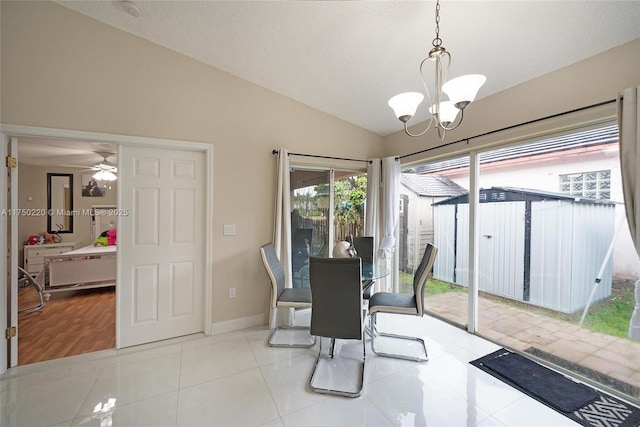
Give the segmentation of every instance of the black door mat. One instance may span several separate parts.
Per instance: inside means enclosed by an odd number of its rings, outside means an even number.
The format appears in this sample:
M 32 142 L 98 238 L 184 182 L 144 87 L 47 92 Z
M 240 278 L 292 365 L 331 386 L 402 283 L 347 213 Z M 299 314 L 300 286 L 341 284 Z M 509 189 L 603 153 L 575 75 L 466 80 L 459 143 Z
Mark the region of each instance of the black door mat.
M 609 426 L 614 427 L 636 427 L 640 425 L 640 408 L 578 382 L 539 364 L 517 353 L 512 352 L 506 349 L 502 349 L 470 362 L 473 365 L 539 401 L 580 424 L 589 427 Z

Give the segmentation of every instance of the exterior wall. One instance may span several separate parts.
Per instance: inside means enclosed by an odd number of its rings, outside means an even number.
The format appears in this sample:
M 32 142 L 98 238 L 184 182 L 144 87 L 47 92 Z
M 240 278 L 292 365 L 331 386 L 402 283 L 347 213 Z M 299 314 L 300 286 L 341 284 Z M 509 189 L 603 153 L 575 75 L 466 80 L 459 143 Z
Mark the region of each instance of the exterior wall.
M 456 207 L 463 207 L 468 205 L 439 205 L 434 208 L 434 223 L 437 224 L 434 231 L 434 244 L 438 249 L 438 254 L 433 269 L 433 277 L 450 283 L 461 283 L 456 278 L 454 270 L 456 263 L 456 242 L 455 238 L 456 234 Z
M 404 218 L 407 230 L 407 237 L 406 242 L 402 242 L 406 248 L 406 265 L 407 271 L 413 271 L 420 261 L 421 250 L 424 250 L 427 241 L 432 241 L 433 231 L 433 221 L 431 211 L 431 204 L 433 199 L 429 197 L 422 197 L 409 190 L 404 185 L 400 185 L 400 194 L 408 196 L 408 201 L 407 206 L 404 211 Z M 400 265 L 403 266 L 403 260 L 400 260 Z
M 517 164 L 499 167 L 481 166 L 480 173 L 480 188 L 488 188 L 496 186 L 503 186 L 560 192 L 559 175 L 602 170 L 611 170 L 611 200 L 620 204 L 616 206 L 615 223 L 625 222 L 616 238 L 613 256 L 613 273 L 616 278 L 634 280 L 640 277 L 640 260 L 634 248 L 629 230 L 626 224 L 623 200 L 619 158 L 619 153 L 616 147 L 608 147 L 596 152 L 584 153 L 579 156 L 571 156 L 561 155 L 556 158 L 537 162 L 532 159 L 525 164 Z M 459 171 L 455 174 L 446 175 L 448 178 L 462 186 L 468 185 L 468 171 Z M 527 173 L 521 173 L 526 168 Z
M 408 209 L 405 209 L 404 213 L 407 229 L 407 242 L 400 242 L 406 246 L 406 254 L 407 260 L 406 264 L 407 272 L 413 272 L 419 264 L 424 253 L 427 243 L 434 243 L 434 208 L 433 203 L 446 199 L 446 197 L 438 197 L 420 196 L 403 185 L 400 185 L 400 194 L 408 196 Z M 403 266 L 403 260 L 400 260 L 400 265 Z

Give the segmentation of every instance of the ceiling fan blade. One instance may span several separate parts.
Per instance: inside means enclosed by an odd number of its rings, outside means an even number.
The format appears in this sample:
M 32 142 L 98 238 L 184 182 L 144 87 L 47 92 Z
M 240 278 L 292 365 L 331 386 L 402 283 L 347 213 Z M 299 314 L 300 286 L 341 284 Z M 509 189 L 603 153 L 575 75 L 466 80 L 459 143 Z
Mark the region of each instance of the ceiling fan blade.
M 88 168 L 94 168 L 91 166 L 84 165 L 80 165 L 62 164 L 58 164 L 58 166 L 63 167 L 83 168 L 87 169 Z
M 77 168 L 81 168 L 83 169 L 79 169 L 78 172 L 83 172 L 87 171 L 94 172 L 98 170 L 97 168 L 84 166 L 77 165 L 73 165 L 59 164 L 58 166 L 62 167 Z

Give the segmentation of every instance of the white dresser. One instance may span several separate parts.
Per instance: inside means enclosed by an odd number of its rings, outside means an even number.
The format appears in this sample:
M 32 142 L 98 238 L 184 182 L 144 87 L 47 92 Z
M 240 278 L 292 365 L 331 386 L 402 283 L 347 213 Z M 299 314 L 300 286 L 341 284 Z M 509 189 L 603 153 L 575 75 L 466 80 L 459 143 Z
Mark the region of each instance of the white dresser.
M 38 274 L 43 267 L 45 255 L 57 255 L 76 249 L 77 245 L 77 242 L 61 242 L 63 243 L 58 243 L 38 245 L 28 245 L 24 246 L 24 269 L 31 274 Z

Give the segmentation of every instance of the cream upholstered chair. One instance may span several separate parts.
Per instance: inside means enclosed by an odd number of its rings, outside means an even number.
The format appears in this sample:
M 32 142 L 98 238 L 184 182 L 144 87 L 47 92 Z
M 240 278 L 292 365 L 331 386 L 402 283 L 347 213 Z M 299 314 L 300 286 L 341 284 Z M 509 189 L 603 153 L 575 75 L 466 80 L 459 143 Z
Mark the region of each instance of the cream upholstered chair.
M 271 294 L 271 305 L 272 309 L 277 309 L 282 307 L 291 308 L 311 308 L 311 293 L 309 288 L 285 288 L 285 272 L 278 258 L 272 243 L 268 243 L 260 247 L 260 251 L 264 265 L 270 277 L 272 291 Z M 279 327 L 277 326 L 273 329 L 268 340 L 269 345 L 273 347 L 301 347 L 305 348 L 312 347 L 316 342 L 315 338 L 310 335 L 306 334 L 304 342 L 298 342 L 292 341 L 284 343 L 277 343 L 275 339 L 276 333 L 280 330 L 286 329 L 293 330 L 310 330 L 305 326 L 287 326 Z
M 386 333 L 378 331 L 376 322 L 378 313 L 388 313 L 395 314 L 412 315 L 421 317 L 424 313 L 424 286 L 434 263 L 437 252 L 437 248 L 433 245 L 429 243 L 426 248 L 421 261 L 415 273 L 413 283 L 413 294 L 404 294 L 384 292 L 379 292 L 372 295 L 369 301 L 371 343 L 372 351 L 379 356 L 389 357 L 422 362 L 426 362 L 428 359 L 427 349 L 423 339 L 411 336 Z M 377 351 L 375 347 L 376 336 L 389 337 L 404 340 L 416 341 L 421 344 L 424 356 L 413 356 L 396 353 L 387 353 Z
M 314 392 L 351 397 L 358 397 L 362 392 L 364 380 L 365 356 L 365 341 L 363 336 L 364 318 L 362 306 L 361 259 L 357 257 L 341 258 L 325 258 L 312 256 L 309 260 L 309 275 L 312 297 L 311 334 L 320 337 L 320 349 L 309 382 L 310 387 Z M 340 357 L 335 348 L 336 340 L 362 340 L 362 362 L 357 362 L 351 357 Z M 323 354 L 322 345 L 322 337 L 331 339 L 327 355 Z M 354 378 L 349 375 L 351 367 L 355 362 L 358 369 Z

